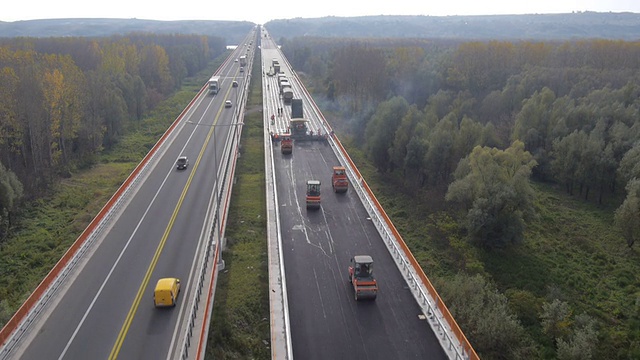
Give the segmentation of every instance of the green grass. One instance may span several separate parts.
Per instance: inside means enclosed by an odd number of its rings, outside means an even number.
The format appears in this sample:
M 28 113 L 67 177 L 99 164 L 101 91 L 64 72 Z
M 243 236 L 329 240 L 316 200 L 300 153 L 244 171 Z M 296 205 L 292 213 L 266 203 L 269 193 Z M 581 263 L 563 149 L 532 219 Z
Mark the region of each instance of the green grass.
M 0 296 L 4 303 L 0 312 L 2 325 L 8 320 L 66 251 L 119 186 L 134 167 L 135 163 L 110 163 L 96 165 L 91 169 L 80 173 L 56 185 L 52 195 L 29 204 L 23 208 L 12 230 L 12 234 L 2 245 L 0 249 Z
M 236 168 L 236 181 L 233 190 L 226 233 L 227 241 L 227 250 L 223 252 L 226 269 L 219 274 L 212 320 L 207 345 L 206 358 L 227 359 L 270 359 L 271 355 L 269 346 L 270 336 L 270 324 L 268 282 L 268 268 L 266 224 L 265 181 L 262 111 L 253 111 L 262 107 L 261 81 L 256 81 L 252 84 L 241 144 L 242 151 Z M 254 74 L 253 79 L 260 79 L 260 74 Z

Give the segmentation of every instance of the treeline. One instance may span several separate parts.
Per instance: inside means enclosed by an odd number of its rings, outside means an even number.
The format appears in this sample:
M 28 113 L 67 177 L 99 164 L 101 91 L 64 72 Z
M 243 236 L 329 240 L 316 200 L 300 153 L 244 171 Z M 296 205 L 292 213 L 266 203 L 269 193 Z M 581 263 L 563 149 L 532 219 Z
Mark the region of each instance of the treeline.
M 180 86 L 185 78 L 204 68 L 210 60 L 226 50 L 224 39 L 197 35 L 161 35 L 140 33 L 106 38 L 15 38 L 0 40 L 0 165 L 0 238 L 21 197 L 32 198 L 41 195 L 57 177 L 68 175 L 73 169 L 90 165 L 101 151 L 111 149 L 126 129 L 128 124 L 139 120 L 160 101 Z
M 406 41 L 319 39 L 306 37 L 302 39 L 283 39 L 283 51 L 314 94 L 315 99 L 333 120 L 332 125 L 352 136 L 381 174 L 408 193 L 423 190 L 432 197 L 428 201 L 458 219 L 464 237 L 487 253 L 523 241 L 526 227 L 536 214 L 535 196 L 530 179 L 561 185 L 566 192 L 585 201 L 617 207 L 614 221 L 630 248 L 640 236 L 640 66 L 640 42 L 607 41 L 601 40 L 568 42 L 460 42 L 411 39 Z M 481 356 L 492 359 L 543 358 L 577 359 L 637 357 L 635 322 L 638 314 L 624 314 L 630 318 L 621 327 L 628 330 L 623 335 L 607 328 L 609 319 L 601 318 L 599 322 L 587 314 L 574 313 L 569 304 L 551 295 L 532 316 L 527 333 L 509 308 L 508 299 L 483 277 L 462 275 L 451 281 L 439 279 L 439 287 L 451 297 L 456 317 Z
M 283 41 L 283 49 L 295 68 L 317 80 L 314 86 L 341 110 L 348 121 L 349 130 L 362 145 L 380 172 L 401 173 L 404 184 L 407 188 L 446 187 L 456 179 L 455 171 L 459 164 L 476 146 L 506 149 L 516 140 L 521 141 L 537 163 L 531 170 L 535 179 L 562 183 L 567 192 L 602 203 L 607 195 L 615 195 L 622 189 L 628 188 L 629 203 L 637 202 L 640 190 L 631 180 L 640 177 L 640 75 L 640 42 L 598 40 L 571 42 L 465 42 L 414 40 L 390 42 L 386 40 L 335 40 L 303 38 Z M 630 247 L 640 236 L 640 230 L 623 221 L 619 221 Z M 627 205 L 619 210 L 619 219 L 640 216 L 639 210 Z

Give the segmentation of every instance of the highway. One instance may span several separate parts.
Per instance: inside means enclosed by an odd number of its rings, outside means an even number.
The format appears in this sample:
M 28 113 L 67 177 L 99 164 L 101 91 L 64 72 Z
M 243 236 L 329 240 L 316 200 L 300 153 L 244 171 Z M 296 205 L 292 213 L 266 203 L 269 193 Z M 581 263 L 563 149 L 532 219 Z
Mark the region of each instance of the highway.
M 240 128 L 239 92 L 246 88 L 251 69 L 241 73 L 239 63 L 234 60 L 245 54 L 251 57 L 252 36 L 251 32 L 216 73 L 222 80 L 220 93 L 213 95 L 203 88 L 169 132 L 130 186 L 124 201 L 109 224 L 94 241 L 58 289 L 52 292 L 42 311 L 12 348 L 8 358 L 34 359 L 177 359 L 183 355 L 186 323 L 192 324 L 193 299 L 200 298 L 201 269 L 206 269 L 203 255 L 211 240 L 213 210 L 218 204 L 219 172 L 228 137 Z M 269 238 L 271 255 L 273 241 L 281 252 L 270 269 L 272 312 L 272 345 L 274 359 L 290 359 L 288 349 L 281 351 L 283 341 L 296 359 L 448 359 L 441 342 L 452 341 L 447 329 L 437 336 L 432 329 L 434 322 L 443 327 L 438 315 L 425 310 L 425 305 L 438 312 L 444 304 L 438 300 L 433 304 L 423 296 L 420 304 L 416 299 L 422 285 L 407 285 L 407 278 L 416 279 L 409 267 L 398 265 L 398 253 L 392 256 L 361 198 L 351 186 L 346 194 L 334 194 L 331 188 L 331 167 L 341 163 L 330 141 L 295 142 L 292 155 L 282 155 L 277 143 L 265 134 L 273 167 L 269 169 L 267 194 L 273 194 L 277 216 L 278 235 Z M 279 95 L 276 77 L 266 75 L 274 58 L 279 60 L 293 87 L 294 98 L 303 99 L 304 115 L 315 133 L 328 134 L 328 126 L 273 41 L 260 33 L 260 43 L 263 75 L 263 112 L 266 134 L 279 134 L 288 131 L 291 109 Z M 349 260 L 356 255 L 371 255 L 374 260 L 374 273 L 380 289 L 376 301 L 356 301 L 348 276 Z M 175 308 L 158 309 L 153 306 L 153 291 L 156 281 L 164 276 L 181 278 L 182 289 Z M 308 211 L 305 205 L 306 180 L 320 180 L 322 184 L 322 203 L 320 210 Z M 190 163 L 186 170 L 176 170 L 175 161 L 181 155 L 188 156 Z M 195 338 L 201 338 L 199 331 L 208 329 L 206 315 L 203 324 L 193 328 Z M 278 108 L 283 108 L 283 114 L 269 121 Z M 273 302 L 279 298 L 285 306 L 278 308 Z M 283 313 L 282 321 L 273 319 L 276 313 Z M 233 103 L 231 107 L 224 106 L 227 99 Z M 285 278 L 279 279 L 281 269 Z M 234 80 L 240 84 L 232 88 Z
M 213 203 L 218 169 L 228 133 L 238 131 L 236 98 L 245 85 L 246 73 L 239 73 L 239 64 L 232 60 L 247 52 L 242 45 L 230 56 L 217 73 L 222 79 L 221 91 L 215 96 L 205 90 L 201 92 L 143 172 L 135 190 L 104 236 L 98 239 L 67 280 L 54 294 L 43 312 L 31 326 L 10 357 L 28 359 L 174 359 L 181 350 L 179 340 L 182 335 L 181 327 L 187 316 L 193 295 L 197 266 L 201 260 Z M 175 308 L 158 309 L 153 306 L 153 290 L 158 278 L 175 277 L 181 279 L 182 288 Z M 175 161 L 181 155 L 187 155 L 191 164 L 184 170 L 176 170 Z M 224 107 L 225 99 L 234 102 L 233 107 Z M 239 87 L 232 87 L 232 80 L 238 81 Z
M 429 324 L 422 316 L 422 312 L 360 200 L 351 188 L 346 194 L 335 194 L 331 187 L 332 166 L 341 165 L 331 147 L 326 142 L 312 141 L 304 142 L 296 141 L 291 155 L 282 155 L 276 142 L 273 148 L 274 168 L 282 243 L 283 259 L 286 277 L 293 357 L 297 359 L 441 359 L 447 358 Z M 351 257 L 366 254 L 374 258 L 374 273 L 380 288 L 376 301 L 355 301 L 352 287 L 348 280 L 348 267 Z M 312 106 L 303 89 L 272 40 L 263 34 L 261 43 L 263 70 L 268 73 L 273 59 L 277 59 L 293 85 L 294 98 L 303 98 L 304 117 L 310 120 L 310 129 L 322 129 L 321 121 L 311 110 Z M 291 111 L 290 105 L 283 103 L 278 93 L 276 76 L 264 76 L 264 116 L 278 113 L 277 108 L 283 108 L 283 116 L 277 116 L 273 122 L 266 120 L 270 132 L 276 134 L 286 132 Z M 322 201 L 320 210 L 307 210 L 305 204 L 306 180 L 321 180 Z

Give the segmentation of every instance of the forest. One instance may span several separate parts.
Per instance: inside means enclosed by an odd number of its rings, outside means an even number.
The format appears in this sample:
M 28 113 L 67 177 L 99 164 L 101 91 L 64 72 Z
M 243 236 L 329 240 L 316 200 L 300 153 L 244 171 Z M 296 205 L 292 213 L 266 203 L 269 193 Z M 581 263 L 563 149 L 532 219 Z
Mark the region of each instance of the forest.
M 69 176 L 77 169 L 85 168 L 95 162 L 99 154 L 116 144 L 129 125 L 141 120 L 147 112 L 181 86 L 183 79 L 203 69 L 213 58 L 226 51 L 225 41 L 221 38 L 198 35 L 165 35 L 134 33 L 102 38 L 13 38 L 0 40 L 0 240 L 6 234 L 12 215 L 23 201 L 32 200 L 46 193 L 57 179 Z
M 569 359 L 637 358 L 640 354 L 637 259 L 634 245 L 640 233 L 640 43 L 615 40 L 545 41 L 466 41 L 427 39 L 333 39 L 308 37 L 280 39 L 283 51 L 331 123 L 353 148 L 363 153 L 387 188 L 400 189 L 405 198 L 431 209 L 417 215 L 424 222 L 454 222 L 429 234 L 420 234 L 423 240 L 448 234 L 449 249 L 482 255 L 480 260 L 458 266 L 450 264 L 437 269 L 436 280 L 451 310 L 482 359 L 558 358 Z M 543 227 L 540 200 L 558 197 L 538 189 L 557 188 L 558 192 L 603 212 L 611 219 L 603 246 L 615 248 L 623 255 L 605 255 L 611 273 L 590 275 L 603 289 L 582 287 L 573 280 L 568 284 L 527 273 L 540 283 L 525 283 L 503 273 L 487 271 L 510 262 L 508 258 L 532 242 L 530 228 Z M 616 279 L 616 264 L 631 264 L 635 273 Z M 416 240 L 417 251 L 432 245 Z M 590 238 L 582 247 L 589 246 L 599 240 Z M 563 223 L 560 230 L 573 228 L 571 223 Z M 575 274 L 561 273 L 558 277 L 573 278 Z M 424 268 L 436 261 L 424 258 Z M 556 219 L 549 219 L 547 226 L 556 226 Z M 585 256 L 601 257 L 587 250 Z M 608 289 L 609 280 L 617 284 Z M 621 302 L 609 307 L 606 302 Z

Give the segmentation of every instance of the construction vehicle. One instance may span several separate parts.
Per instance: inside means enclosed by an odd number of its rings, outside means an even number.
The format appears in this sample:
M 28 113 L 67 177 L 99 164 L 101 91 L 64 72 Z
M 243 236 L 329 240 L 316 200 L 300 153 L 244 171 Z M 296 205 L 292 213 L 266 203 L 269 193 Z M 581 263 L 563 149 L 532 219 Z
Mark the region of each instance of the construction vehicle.
M 302 99 L 292 99 L 291 102 L 291 118 L 303 118 L 303 104 Z
M 347 178 L 346 171 L 344 166 L 333 166 L 332 182 L 332 186 L 335 193 L 343 193 L 347 192 L 349 183 Z
M 309 120 L 301 118 L 292 118 L 289 123 L 290 124 L 289 128 L 290 128 L 291 137 L 296 141 L 327 141 L 328 139 L 327 134 L 322 134 L 319 130 L 315 132 L 311 129 L 309 129 L 307 124 Z
M 319 209 L 321 204 L 320 181 L 318 180 L 308 180 L 307 182 L 306 201 L 306 205 L 307 209 Z
M 214 76 L 210 78 L 208 82 L 209 92 L 213 94 L 217 94 L 219 92 L 220 88 L 220 76 Z
M 371 256 L 367 255 L 357 255 L 352 258 L 349 268 L 349 280 L 354 289 L 354 297 L 356 301 L 363 299 L 368 299 L 375 300 L 377 296 L 378 288 L 377 282 L 373 276 L 373 260 Z
M 293 141 L 289 133 L 285 133 L 280 135 L 280 141 L 281 153 L 287 155 L 292 153 L 293 147 Z

